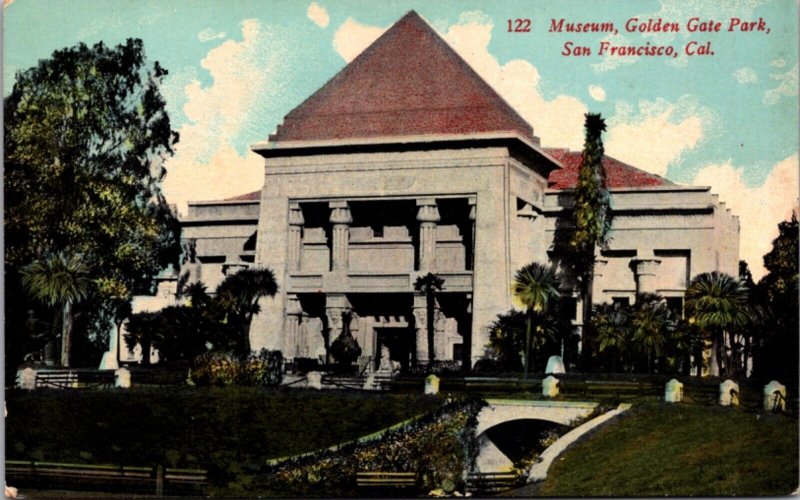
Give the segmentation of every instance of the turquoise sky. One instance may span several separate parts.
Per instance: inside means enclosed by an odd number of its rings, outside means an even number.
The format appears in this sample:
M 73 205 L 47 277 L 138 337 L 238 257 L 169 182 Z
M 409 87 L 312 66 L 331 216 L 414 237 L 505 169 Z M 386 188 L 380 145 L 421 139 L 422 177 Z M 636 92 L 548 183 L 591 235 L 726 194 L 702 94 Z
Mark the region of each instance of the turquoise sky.
M 768 243 L 771 235 L 751 232 L 797 203 L 798 106 L 797 87 L 798 8 L 794 0 L 704 1 L 436 1 L 316 1 L 314 15 L 309 13 L 310 1 L 252 1 L 14 0 L 4 8 L 4 96 L 9 93 L 15 72 L 31 66 L 57 49 L 80 42 L 116 44 L 131 36 L 143 39 L 149 59 L 158 61 L 171 72 L 165 90 L 175 127 L 187 141 L 182 158 L 175 157 L 175 179 L 192 169 L 198 174 L 221 158 L 249 158 L 248 146 L 272 133 L 282 117 L 347 64 L 335 47 L 336 32 L 354 27 L 387 27 L 413 8 L 445 36 L 455 26 L 472 25 L 476 34 L 491 34 L 485 49 L 509 79 L 518 65 L 539 74 L 538 86 L 530 83 L 532 109 L 523 113 L 546 145 L 554 146 L 555 129 L 563 102 L 566 116 L 581 109 L 602 112 L 609 124 L 607 151 L 676 182 L 711 184 L 736 211 L 763 212 L 763 219 L 742 220 L 742 236 Z M 649 57 L 605 59 L 595 54 L 603 39 L 615 45 L 669 45 L 682 55 L 687 42 L 712 43 L 714 56 Z M 552 18 L 568 22 L 609 21 L 619 30 L 618 38 L 602 33 L 548 33 Z M 682 31 L 676 34 L 625 32 L 625 22 L 632 17 L 678 22 Z M 770 32 L 727 32 L 731 17 L 764 22 Z M 687 33 L 686 24 L 693 17 L 722 22 L 721 33 Z M 591 48 L 592 56 L 567 58 L 561 54 L 566 41 Z M 508 33 L 507 19 L 531 19 L 530 33 Z M 214 94 L 253 81 L 235 100 Z M 783 202 L 769 207 L 736 199 L 772 197 Z M 198 184 L 192 188 L 206 198 L 215 193 Z M 524 92 L 519 91 L 519 103 L 526 104 Z M 637 130 L 649 133 L 645 138 L 634 135 Z M 263 74 L 253 80 L 250 69 Z

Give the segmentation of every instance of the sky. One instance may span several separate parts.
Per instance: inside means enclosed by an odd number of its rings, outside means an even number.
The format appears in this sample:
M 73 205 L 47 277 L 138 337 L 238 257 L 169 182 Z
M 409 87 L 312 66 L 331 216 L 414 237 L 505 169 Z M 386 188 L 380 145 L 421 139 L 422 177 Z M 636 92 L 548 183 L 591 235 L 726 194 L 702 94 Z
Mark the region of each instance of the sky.
M 169 72 L 162 89 L 173 125 L 182 137 L 168 163 L 164 189 L 168 200 L 185 213 L 187 200 L 220 199 L 259 189 L 263 183 L 263 160 L 249 150 L 250 145 L 265 140 L 288 113 L 333 76 L 410 9 L 416 10 L 452 47 L 532 125 L 543 146 L 582 149 L 584 112 L 601 112 L 609 125 L 603 138 L 607 154 L 678 183 L 710 186 L 741 220 L 741 258 L 748 261 L 756 279 L 763 274 L 762 259 L 777 234 L 777 226 L 798 204 L 798 5 L 792 0 L 654 0 L 648 1 L 596 0 L 484 1 L 228 0 L 3 0 L 3 92 L 8 96 L 16 72 L 32 66 L 55 50 L 80 43 L 116 45 L 131 37 L 142 38 L 149 61 L 159 61 Z M 675 51 L 669 55 L 608 55 L 612 47 L 643 47 Z M 567 32 L 567 24 L 612 23 L 613 32 Z M 653 31 L 660 25 L 677 23 L 678 32 Z M 574 47 L 587 47 L 591 54 L 574 56 Z M 551 29 L 562 19 L 562 31 Z M 701 47 L 714 55 L 696 54 Z

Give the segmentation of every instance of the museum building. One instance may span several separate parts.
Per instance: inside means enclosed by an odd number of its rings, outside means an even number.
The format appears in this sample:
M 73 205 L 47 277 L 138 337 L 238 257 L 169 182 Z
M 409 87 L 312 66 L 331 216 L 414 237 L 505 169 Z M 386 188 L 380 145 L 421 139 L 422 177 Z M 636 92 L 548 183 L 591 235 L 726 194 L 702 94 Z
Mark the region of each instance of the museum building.
M 418 277 L 434 272 L 445 281 L 435 304 L 434 359 L 472 363 L 484 356 L 492 321 L 514 306 L 512 282 L 515 271 L 532 261 L 557 263 L 556 233 L 569 229 L 572 197 L 582 153 L 542 147 L 531 126 L 511 107 L 412 10 L 316 92 L 290 112 L 267 141 L 251 146 L 265 161 L 264 187 L 259 191 L 220 201 L 190 201 L 187 216 L 182 219 L 183 273 L 213 290 L 226 275 L 246 266 L 266 267 L 274 271 L 280 290 L 274 298 L 265 298 L 250 330 L 252 348 L 280 349 L 286 358 L 323 358 L 326 344 L 342 333 L 344 318 L 364 353 L 377 359 L 383 344 L 404 367 L 412 360 L 428 361 L 426 299 L 413 285 Z M 708 187 L 678 185 L 607 156 L 603 160 L 614 218 L 609 248 L 597 254 L 593 287 L 595 302 L 634 302 L 637 292 L 660 293 L 674 309 L 681 309 L 685 290 L 692 276 L 713 270 L 738 275 L 739 221 Z M 177 274 L 163 276 L 156 296 L 135 298 L 136 311 L 157 309 L 175 300 Z M 565 275 L 561 293 L 575 303 L 573 324 L 580 330 L 581 306 L 573 279 Z

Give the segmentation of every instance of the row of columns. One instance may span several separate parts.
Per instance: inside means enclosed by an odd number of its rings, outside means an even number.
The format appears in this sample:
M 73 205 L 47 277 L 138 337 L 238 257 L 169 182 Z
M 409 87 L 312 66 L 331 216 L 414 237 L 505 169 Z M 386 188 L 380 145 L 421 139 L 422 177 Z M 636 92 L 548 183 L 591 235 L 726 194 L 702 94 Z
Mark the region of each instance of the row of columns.
M 652 255 L 642 255 L 632 260 L 636 284 L 636 294 L 649 293 L 656 293 L 657 289 L 657 272 L 661 261 Z M 608 260 L 600 255 L 595 256 L 593 291 L 593 295 L 599 295 L 602 291 L 602 283 L 600 279 L 603 276 Z
M 437 226 L 441 219 L 436 198 L 423 198 L 417 200 L 417 220 L 420 224 L 419 243 L 419 271 L 423 273 L 435 272 L 436 264 L 436 238 Z M 329 221 L 332 225 L 332 236 L 331 247 L 332 251 L 331 266 L 331 271 L 346 271 L 348 268 L 349 232 L 353 219 L 348 201 L 330 201 L 329 206 L 331 211 Z M 288 217 L 288 247 L 287 264 L 290 271 L 298 271 L 301 267 L 302 237 L 302 230 L 304 219 L 299 202 L 290 202 Z M 469 218 L 472 224 L 472 247 L 474 250 L 475 221 L 476 217 L 475 199 L 469 198 L 470 207 Z

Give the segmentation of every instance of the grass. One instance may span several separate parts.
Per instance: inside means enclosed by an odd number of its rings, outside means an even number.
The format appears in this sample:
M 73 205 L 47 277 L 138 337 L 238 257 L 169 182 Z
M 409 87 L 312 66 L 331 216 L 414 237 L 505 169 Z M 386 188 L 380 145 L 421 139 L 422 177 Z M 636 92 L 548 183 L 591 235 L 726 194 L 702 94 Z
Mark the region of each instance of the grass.
M 438 407 L 442 399 L 418 394 L 369 394 L 338 391 L 324 392 L 273 390 L 255 388 L 144 387 L 127 390 L 10 392 L 6 394 L 9 412 L 6 422 L 6 459 L 80 463 L 137 465 L 219 469 L 233 475 L 257 470 L 267 459 L 307 452 L 348 441 Z
M 731 496 L 787 495 L 798 487 L 798 419 L 782 415 L 758 414 L 731 407 L 679 405 L 648 403 L 633 408 L 613 423 L 602 427 L 593 434 L 568 449 L 551 468 L 547 479 L 535 490 L 538 496 Z

